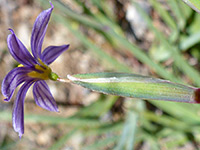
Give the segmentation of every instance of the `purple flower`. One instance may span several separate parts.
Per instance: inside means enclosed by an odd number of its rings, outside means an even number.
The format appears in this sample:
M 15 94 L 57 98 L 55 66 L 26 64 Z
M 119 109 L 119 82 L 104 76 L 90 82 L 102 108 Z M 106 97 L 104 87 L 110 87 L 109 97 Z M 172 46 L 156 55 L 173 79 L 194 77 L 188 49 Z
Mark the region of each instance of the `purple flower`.
M 63 52 L 68 49 L 69 45 L 55 46 L 50 46 L 45 49 L 41 52 L 42 45 L 48 24 L 54 6 L 50 3 L 52 7 L 40 13 L 35 22 L 33 27 L 31 39 L 31 44 L 32 56 L 29 52 L 19 39 L 16 36 L 13 30 L 9 29 L 12 34 L 8 35 L 7 42 L 10 53 L 16 61 L 17 61 L 21 64 L 19 67 L 15 68 L 8 73 L 4 79 L 2 83 L 2 94 L 6 97 L 5 101 L 10 101 L 11 98 L 17 86 L 23 83 L 18 92 L 14 103 L 12 119 L 13 123 L 14 130 L 19 133 L 20 139 L 24 132 L 24 102 L 27 91 L 33 83 L 33 94 L 36 104 L 41 107 L 50 111 L 58 112 L 58 108 L 54 99 L 50 91 L 48 86 L 44 80 L 48 80 L 49 79 L 53 80 L 57 80 L 58 76 L 54 73 L 51 70 L 48 66 L 50 64 Z

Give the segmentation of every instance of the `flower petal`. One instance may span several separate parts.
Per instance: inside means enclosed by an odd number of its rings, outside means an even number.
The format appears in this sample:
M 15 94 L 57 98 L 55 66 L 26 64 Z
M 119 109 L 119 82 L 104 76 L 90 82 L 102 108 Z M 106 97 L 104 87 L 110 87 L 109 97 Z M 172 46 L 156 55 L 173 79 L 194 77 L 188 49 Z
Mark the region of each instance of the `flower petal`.
M 58 57 L 66 50 L 69 48 L 69 43 L 68 45 L 56 46 L 50 46 L 45 49 L 42 54 L 41 60 L 47 64 L 48 65 L 50 64 Z
M 58 112 L 58 108 L 56 102 L 53 97 L 50 91 L 48 86 L 45 81 L 41 80 L 40 81 L 36 81 L 36 82 L 33 87 L 33 94 L 37 105 L 41 107 L 50 111 L 53 111 Z
M 29 52 L 23 44 L 16 36 L 13 30 L 12 29 L 8 29 L 12 32 L 10 33 L 12 34 L 8 35 L 7 42 L 9 50 L 13 58 L 21 64 L 23 64 L 25 66 L 32 66 L 37 63 L 36 62 Z
M 34 81 L 32 80 L 28 80 L 30 81 L 26 81 L 22 86 L 18 92 L 17 95 L 16 99 L 14 103 L 12 119 L 13 123 L 13 127 L 16 132 L 18 132 L 20 139 L 23 133 L 24 135 L 24 101 L 27 91 L 31 85 L 32 85 Z
M 36 19 L 36 20 L 33 27 L 31 39 L 31 45 L 32 53 L 35 58 L 41 58 L 41 50 L 43 42 L 43 41 L 46 31 L 48 24 L 52 11 L 54 7 L 53 7 L 52 3 L 50 3 L 52 7 L 48 9 L 41 12 Z
M 23 82 L 27 80 L 30 80 L 31 78 L 27 76 L 27 72 L 28 73 L 33 70 L 29 67 L 18 67 L 16 68 L 15 68 L 8 73 L 4 79 L 2 83 L 2 88 L 1 86 L 2 94 L 6 97 L 5 101 L 10 101 L 11 98 L 14 92 L 15 88 Z

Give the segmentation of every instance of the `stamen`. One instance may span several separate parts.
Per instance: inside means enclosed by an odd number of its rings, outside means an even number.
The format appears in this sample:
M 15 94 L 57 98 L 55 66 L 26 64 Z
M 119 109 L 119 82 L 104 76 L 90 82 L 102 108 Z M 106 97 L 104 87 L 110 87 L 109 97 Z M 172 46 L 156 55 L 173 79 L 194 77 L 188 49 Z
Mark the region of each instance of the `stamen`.
M 37 64 L 33 67 L 37 70 L 35 71 L 33 71 L 27 74 L 29 77 L 36 78 L 44 80 L 46 80 L 51 79 L 49 77 L 52 71 L 51 68 L 46 65 L 39 59 L 39 61 L 38 59 L 39 64 Z

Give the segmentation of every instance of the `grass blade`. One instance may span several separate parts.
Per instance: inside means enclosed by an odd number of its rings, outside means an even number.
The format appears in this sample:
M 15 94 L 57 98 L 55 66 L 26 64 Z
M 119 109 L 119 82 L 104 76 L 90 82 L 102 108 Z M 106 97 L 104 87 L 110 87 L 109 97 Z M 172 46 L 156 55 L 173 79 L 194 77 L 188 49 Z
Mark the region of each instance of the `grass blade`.
M 67 140 L 71 138 L 71 136 L 72 136 L 76 133 L 77 129 L 74 129 L 72 130 L 68 133 L 62 137 L 52 145 L 49 149 L 50 150 L 57 150 L 62 148 L 65 143 L 66 145 Z
M 136 113 L 129 111 L 127 115 L 127 120 L 125 122 L 124 127 L 122 131 L 121 138 L 120 138 L 117 146 L 116 146 L 115 150 L 120 150 L 124 149 L 129 150 L 133 150 L 134 145 L 135 135 L 137 124 L 138 115 Z

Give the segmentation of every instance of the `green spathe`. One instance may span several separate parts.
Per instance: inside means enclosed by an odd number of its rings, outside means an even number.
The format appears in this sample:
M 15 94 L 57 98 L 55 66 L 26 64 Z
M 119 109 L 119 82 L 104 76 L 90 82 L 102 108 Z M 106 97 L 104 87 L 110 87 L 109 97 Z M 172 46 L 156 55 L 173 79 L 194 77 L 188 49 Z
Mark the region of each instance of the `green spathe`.
M 187 86 L 156 78 L 155 78 L 144 76 L 134 74 L 118 73 L 92 73 L 88 74 L 84 74 L 68 75 L 68 79 L 72 82 L 76 84 L 80 85 L 86 88 L 106 94 L 110 94 L 122 96 L 127 97 L 137 98 L 151 100 L 160 100 L 173 101 L 180 102 L 193 103 L 197 103 L 197 100 L 195 100 L 195 93 L 197 90 L 197 88 Z

